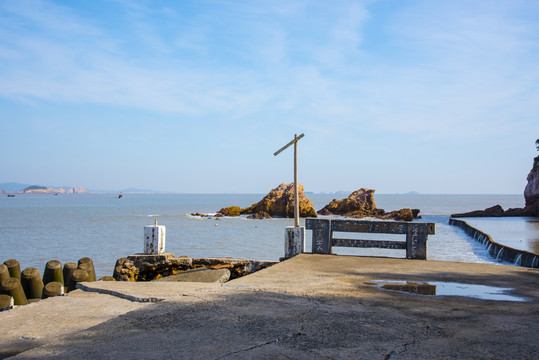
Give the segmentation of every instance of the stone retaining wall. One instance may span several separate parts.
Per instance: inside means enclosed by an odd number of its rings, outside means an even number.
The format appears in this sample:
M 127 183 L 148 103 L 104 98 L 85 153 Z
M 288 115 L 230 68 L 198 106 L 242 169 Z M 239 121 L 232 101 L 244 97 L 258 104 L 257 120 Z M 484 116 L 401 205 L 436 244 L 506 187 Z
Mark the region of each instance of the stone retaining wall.
M 487 247 L 487 251 L 493 258 L 507 261 L 519 266 L 534 268 L 539 268 L 539 256 L 533 253 L 512 248 L 498 243 L 494 241 L 491 236 L 470 225 L 465 220 L 456 219 L 451 217 L 449 220 L 449 225 L 459 226 L 461 228 L 470 236 L 474 239 L 482 243 Z

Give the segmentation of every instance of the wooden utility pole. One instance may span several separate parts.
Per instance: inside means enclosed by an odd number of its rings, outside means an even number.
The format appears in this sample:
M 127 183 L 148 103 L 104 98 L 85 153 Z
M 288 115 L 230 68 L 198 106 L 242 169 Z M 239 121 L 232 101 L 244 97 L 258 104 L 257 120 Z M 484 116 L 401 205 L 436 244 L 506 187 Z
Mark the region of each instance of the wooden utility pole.
M 294 226 L 299 228 L 299 208 L 298 185 L 298 166 L 297 145 L 298 141 L 304 136 L 303 132 L 299 137 L 296 133 L 293 137 L 295 138 L 283 147 L 274 153 L 274 156 L 276 156 L 283 151 L 293 144 L 294 144 Z

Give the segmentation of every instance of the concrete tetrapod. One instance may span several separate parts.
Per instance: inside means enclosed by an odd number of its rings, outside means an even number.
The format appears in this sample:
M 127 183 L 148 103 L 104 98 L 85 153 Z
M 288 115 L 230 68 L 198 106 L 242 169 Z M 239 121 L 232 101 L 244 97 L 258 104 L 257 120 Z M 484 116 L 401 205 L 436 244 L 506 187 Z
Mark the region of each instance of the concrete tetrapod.
M 49 297 L 64 295 L 64 287 L 62 283 L 54 281 L 48 283 L 44 286 L 42 299 L 45 299 Z
M 7 267 L 9 271 L 10 277 L 18 279 L 20 282 L 21 278 L 21 273 L 20 266 L 19 262 L 15 259 L 9 259 L 4 262 L 4 263 Z
M 66 289 L 68 286 L 69 280 L 74 270 L 77 269 L 77 264 L 72 262 L 66 262 L 64 265 L 63 269 L 63 273 L 64 285 Z
M 8 293 L 14 300 L 14 305 L 27 305 L 28 303 L 26 296 L 19 280 L 15 278 L 11 277 L 11 278 L 4 280 L 1 284 L 2 289 L 8 292 Z
M 9 271 L 6 265 L 2 264 L 0 264 L 0 283 L 4 280 L 5 280 L 10 277 Z
M 46 265 L 43 276 L 43 284 L 45 285 L 51 282 L 60 282 L 64 286 L 64 279 L 61 262 L 56 260 L 50 260 Z
M 13 299 L 10 295 L 2 294 L 0 296 L 0 311 L 2 311 L 10 309 L 13 307 Z
M 84 257 L 78 260 L 78 268 L 84 270 L 88 272 L 89 277 L 87 281 L 96 281 L 96 277 L 94 265 L 92 259 L 88 257 Z M 86 266 L 82 266 L 84 264 L 88 264 L 88 269 Z
M 33 267 L 25 268 L 21 274 L 21 283 L 27 298 L 28 299 L 42 299 L 43 283 L 40 273 L 38 269 Z
M 72 273 L 69 279 L 68 284 L 67 290 L 68 292 L 72 291 L 76 289 L 76 284 L 80 282 L 88 281 L 89 275 L 87 274 L 89 273 L 84 270 L 79 269 L 75 269 Z
M 95 281 L 96 281 L 95 274 L 95 272 L 92 265 L 89 263 L 82 263 L 78 265 L 78 269 L 86 271 L 88 274 L 88 279 L 84 281 L 90 281 L 88 282 Z

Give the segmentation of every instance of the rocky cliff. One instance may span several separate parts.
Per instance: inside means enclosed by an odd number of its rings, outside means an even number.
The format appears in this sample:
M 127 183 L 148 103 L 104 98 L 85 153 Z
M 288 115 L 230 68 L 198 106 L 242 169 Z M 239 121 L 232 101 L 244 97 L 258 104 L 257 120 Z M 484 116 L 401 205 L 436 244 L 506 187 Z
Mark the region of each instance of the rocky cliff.
M 527 184 L 525 188 L 524 193 L 526 208 L 530 209 L 534 212 L 536 216 L 539 215 L 539 156 L 534 159 L 533 167 L 527 177 Z

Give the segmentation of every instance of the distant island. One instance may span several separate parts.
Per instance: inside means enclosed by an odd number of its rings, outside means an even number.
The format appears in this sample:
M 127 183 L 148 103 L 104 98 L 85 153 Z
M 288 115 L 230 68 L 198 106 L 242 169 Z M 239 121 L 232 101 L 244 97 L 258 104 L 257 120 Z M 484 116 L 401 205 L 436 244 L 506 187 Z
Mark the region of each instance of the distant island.
M 31 185 L 19 190 L 13 191 L 13 189 L 4 190 L 0 190 L 0 193 L 19 194 L 86 194 L 90 192 L 82 187 L 72 187 L 56 188 L 37 185 Z
M 0 194 L 111 194 L 115 193 L 134 194 L 162 194 L 163 192 L 146 189 L 129 188 L 118 190 L 104 190 L 88 189 L 81 187 L 68 186 L 38 185 L 11 182 L 9 183 L 0 183 Z

